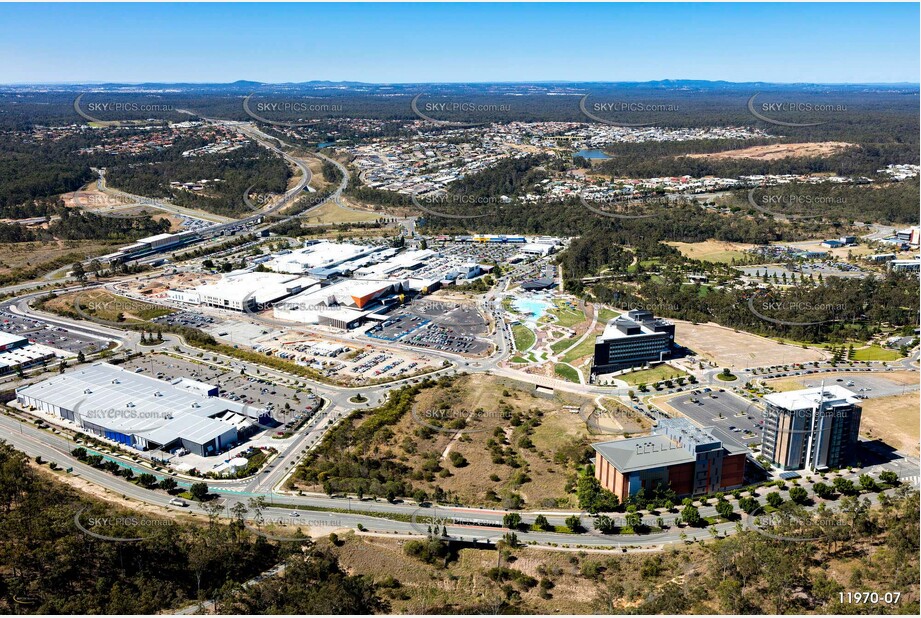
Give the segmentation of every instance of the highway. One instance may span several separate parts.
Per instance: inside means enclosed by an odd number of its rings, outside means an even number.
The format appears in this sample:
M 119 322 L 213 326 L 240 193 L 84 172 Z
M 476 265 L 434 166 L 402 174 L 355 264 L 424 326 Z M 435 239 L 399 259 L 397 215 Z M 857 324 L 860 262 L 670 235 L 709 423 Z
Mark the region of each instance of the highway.
M 266 511 L 266 517 L 311 522 L 314 526 L 327 525 L 352 529 L 360 523 L 370 534 L 424 534 L 433 520 L 448 528 L 449 537 L 470 541 L 495 540 L 507 531 L 500 526 L 505 511 L 490 508 L 439 506 L 432 508 L 410 503 L 338 498 L 315 494 L 296 495 L 278 490 L 286 476 L 310 448 L 318 443 L 328 429 L 359 406 L 348 401 L 358 390 L 369 399 L 368 405 L 374 405 L 383 399 L 388 391 L 410 380 L 355 389 L 314 382 L 310 387 L 326 401 L 322 413 L 304 428 L 295 442 L 257 476 L 244 480 L 208 481 L 209 485 L 228 507 L 251 498 L 263 498 L 275 506 Z M 169 509 L 169 496 L 165 493 L 143 489 L 120 478 L 77 462 L 69 453 L 75 445 L 64 437 L 5 416 L 0 416 L 0 429 L 12 444 L 32 457 L 39 455 L 64 467 L 73 467 L 76 475 L 106 489 L 146 503 Z M 604 536 L 592 530 L 589 516 L 585 513 L 544 511 L 551 524 L 562 526 L 566 516 L 580 515 L 588 533 L 576 535 L 554 532 L 518 532 L 520 540 L 541 545 L 561 545 L 573 544 L 595 547 L 629 546 L 639 548 L 659 547 L 683 541 L 685 535 L 693 533 L 702 538 L 710 535 L 705 531 L 671 527 L 655 534 Z M 36 311 L 28 307 L 28 300 L 38 294 L 31 294 L 2 303 L 1 308 L 83 333 L 116 339 L 124 349 L 137 348 L 139 333 L 116 329 L 109 325 L 73 320 Z M 463 369 L 470 372 L 490 372 L 526 382 L 546 382 L 554 388 L 558 380 L 542 379 L 498 367 L 498 361 L 509 353 L 500 309 L 496 322 L 497 351 L 488 359 L 466 363 Z M 160 349 L 194 358 L 197 351 L 172 335 L 167 335 Z M 889 466 L 905 478 L 917 478 L 918 468 L 912 460 L 896 460 Z M 261 374 L 283 383 L 305 380 L 259 365 Z M 257 366 L 223 356 L 226 366 L 254 374 Z M 564 383 L 575 390 L 610 394 L 618 389 Z M 437 355 L 452 359 L 452 365 L 441 372 L 457 371 L 457 356 L 434 350 Z M 716 526 L 718 533 L 729 534 L 735 530 L 735 523 L 725 522 Z M 484 297 L 484 307 L 496 307 L 495 292 Z M 526 523 L 542 511 L 525 511 L 520 513 Z M 675 514 L 662 514 L 663 522 L 674 524 Z M 91 288 L 95 286 L 73 286 L 72 290 Z M 398 518 L 374 517 L 370 512 Z M 704 515 L 714 507 L 701 507 Z
M 426 535 L 431 526 L 445 527 L 451 539 L 483 543 L 496 541 L 509 531 L 501 526 L 506 511 L 486 508 L 439 506 L 431 507 L 397 501 L 392 503 L 383 500 L 334 498 L 324 496 L 280 494 L 269 491 L 250 491 L 209 484 L 228 511 L 236 503 L 248 504 L 251 498 L 263 498 L 268 505 L 262 513 L 266 520 L 294 527 L 299 526 L 339 529 L 356 529 L 360 524 L 368 534 L 391 535 Z M 563 526 L 566 517 L 577 515 L 586 531 L 579 534 L 556 532 L 516 531 L 520 541 L 539 545 L 577 548 L 589 547 L 619 551 L 655 548 L 711 537 L 710 527 L 720 535 L 732 534 L 737 528 L 737 522 L 723 522 L 704 529 L 676 525 L 677 513 L 661 513 L 661 518 L 666 527 L 657 530 L 659 516 L 643 515 L 643 520 L 654 529 L 648 534 L 626 534 L 604 535 L 593 529 L 592 516 L 584 512 L 564 511 L 519 511 L 524 523 L 532 523 L 538 514 L 544 514 L 552 526 Z M 189 511 L 205 515 L 205 509 L 195 502 L 184 508 L 170 505 L 171 496 L 161 491 L 144 489 L 119 477 L 77 461 L 69 452 L 77 446 L 67 439 L 5 415 L 0 415 L 0 427 L 8 442 L 31 457 L 39 456 L 64 468 L 73 467 L 72 475 L 119 495 L 175 513 Z M 907 482 L 917 483 L 918 469 L 910 462 L 904 461 L 895 466 L 880 466 L 870 472 L 877 475 L 883 469 L 893 469 Z M 715 515 L 715 506 L 699 507 L 701 515 L 708 518 Z M 286 533 L 266 529 L 264 533 L 272 538 Z M 842 475 L 856 483 L 859 472 Z M 742 527 L 754 527 L 753 522 L 743 516 Z M 727 495 L 728 500 L 738 509 L 735 499 Z M 624 515 L 611 514 L 616 519 Z
M 355 528 L 360 524 L 371 534 L 425 534 L 433 521 L 447 527 L 449 537 L 469 541 L 496 540 L 504 534 L 501 524 L 505 511 L 487 507 L 465 506 L 422 506 L 408 502 L 332 497 L 319 494 L 296 495 L 279 491 L 285 479 L 308 450 L 318 444 L 328 429 L 357 409 L 379 404 L 391 390 L 417 379 L 408 378 L 385 384 L 349 388 L 313 381 L 281 371 L 217 354 L 227 367 L 265 376 L 280 383 L 306 382 L 324 401 L 323 411 L 301 430 L 295 440 L 259 474 L 249 479 L 207 481 L 226 506 L 260 497 L 272 504 L 265 515 L 340 528 Z M 464 372 L 496 375 L 532 385 L 589 396 L 625 397 L 632 387 L 580 384 L 532 374 L 502 366 L 511 353 L 511 337 L 501 304 L 500 291 L 511 281 L 508 273 L 480 300 L 479 309 L 492 318 L 494 351 L 486 358 L 472 359 L 439 350 L 425 350 L 425 354 L 448 362 L 436 375 Z M 175 511 L 180 507 L 169 506 L 170 496 L 163 492 L 143 489 L 118 477 L 81 463 L 69 454 L 75 445 L 65 437 L 0 414 L 0 432 L 11 444 L 33 457 L 39 455 L 64 467 L 73 467 L 73 474 L 105 489 L 157 507 Z M 668 527 L 653 534 L 604 536 L 593 530 L 587 513 L 549 511 L 544 513 L 552 525 L 563 526 L 566 516 L 579 515 L 588 532 L 576 535 L 557 532 L 517 532 L 520 540 L 540 545 L 649 548 L 684 542 L 686 536 L 709 538 L 707 530 L 679 528 L 675 524 L 676 513 L 664 513 L 660 516 Z M 101 320 L 78 321 L 30 309 L 29 302 L 42 293 L 30 292 L 0 303 L 0 310 L 37 319 L 79 334 L 116 342 L 120 350 L 137 350 L 141 334 Z M 299 182 L 271 206 L 238 221 L 216 224 L 202 233 L 206 237 L 260 223 L 271 214 L 283 221 L 303 215 L 276 215 L 303 191 L 312 178 L 309 167 L 273 144 L 275 140 L 249 123 L 232 123 L 244 133 L 302 170 Z M 716 379 L 717 368 L 700 371 L 701 384 L 717 384 L 728 390 L 747 381 L 772 377 L 751 368 L 736 372 L 738 379 L 729 385 Z M 199 351 L 172 334 L 165 334 L 165 341 L 158 346 L 144 348 L 195 358 Z M 907 479 L 918 479 L 917 461 L 908 458 L 895 460 L 886 466 Z M 339 185 L 318 207 L 332 199 L 338 205 L 349 180 L 348 170 L 338 162 L 318 152 L 320 158 L 336 165 L 343 175 Z M 104 284 L 110 290 L 128 277 L 107 282 L 71 286 L 63 291 L 89 290 Z M 396 343 L 373 342 L 375 346 L 419 353 L 418 348 Z M 731 534 L 736 528 L 736 522 L 723 522 L 713 527 L 719 534 Z M 657 391 L 657 395 L 702 388 L 700 384 Z M 279 329 L 277 322 L 252 313 L 247 317 Z M 359 405 L 348 401 L 359 391 L 369 402 Z M 355 344 L 355 337 L 323 334 L 327 337 Z M 898 364 L 912 370 L 918 353 Z M 528 523 L 541 511 L 519 512 Z M 29 289 L 22 284 L 2 290 L 13 293 Z M 712 505 L 700 508 L 704 516 L 716 514 Z M 806 369 L 783 372 L 789 375 L 801 375 Z M 882 365 L 875 364 L 872 371 L 886 371 Z M 198 505 L 187 508 L 203 513 Z

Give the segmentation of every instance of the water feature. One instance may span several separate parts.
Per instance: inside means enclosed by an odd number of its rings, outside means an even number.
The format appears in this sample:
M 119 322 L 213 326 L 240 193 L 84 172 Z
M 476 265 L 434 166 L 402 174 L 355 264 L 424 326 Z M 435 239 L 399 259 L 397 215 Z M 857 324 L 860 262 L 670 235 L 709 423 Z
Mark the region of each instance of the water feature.
M 525 296 L 514 299 L 511 304 L 516 311 L 530 316 L 532 321 L 536 322 L 545 315 L 548 309 L 553 308 L 553 303 L 540 297 Z
M 574 153 L 573 157 L 581 157 L 587 159 L 606 160 L 612 158 L 606 154 L 602 151 L 597 149 L 584 149 Z

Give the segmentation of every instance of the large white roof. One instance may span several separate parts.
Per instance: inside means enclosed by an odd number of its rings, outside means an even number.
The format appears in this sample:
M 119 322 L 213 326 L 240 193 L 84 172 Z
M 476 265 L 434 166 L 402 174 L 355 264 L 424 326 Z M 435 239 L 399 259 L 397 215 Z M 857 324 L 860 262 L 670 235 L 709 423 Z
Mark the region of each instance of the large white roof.
M 316 279 L 292 274 L 261 272 L 240 271 L 225 275 L 221 280 L 194 288 L 199 295 L 215 297 L 232 301 L 241 302 L 251 296 L 254 302 L 261 304 L 269 303 L 296 292 L 300 291 L 318 283 Z
M 263 410 L 250 408 L 242 404 L 217 397 L 204 397 L 170 383 L 104 363 L 95 364 L 19 389 L 16 393 L 74 412 L 80 419 L 101 427 L 129 435 L 137 435 L 162 445 L 181 437 L 203 443 L 232 429 L 232 425 L 210 418 L 229 410 L 256 419 Z
M 823 387 L 817 387 L 766 395 L 764 399 L 769 403 L 787 410 L 800 410 L 816 408 L 823 400 L 825 405 L 831 407 L 840 405 L 857 403 L 861 400 L 851 391 L 836 384 Z

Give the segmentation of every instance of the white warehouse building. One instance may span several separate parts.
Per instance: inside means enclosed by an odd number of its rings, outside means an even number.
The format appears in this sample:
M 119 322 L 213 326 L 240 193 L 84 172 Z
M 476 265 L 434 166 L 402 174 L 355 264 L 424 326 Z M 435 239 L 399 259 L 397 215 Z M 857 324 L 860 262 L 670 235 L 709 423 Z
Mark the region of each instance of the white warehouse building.
M 174 451 L 181 448 L 202 456 L 216 455 L 237 444 L 240 433 L 246 433 L 270 418 L 266 411 L 204 393 L 215 391 L 199 382 L 179 379 L 172 383 L 146 376 L 107 363 L 97 363 L 16 390 L 17 403 L 24 409 L 36 409 L 73 423 L 85 431 L 140 451 L 155 449 Z

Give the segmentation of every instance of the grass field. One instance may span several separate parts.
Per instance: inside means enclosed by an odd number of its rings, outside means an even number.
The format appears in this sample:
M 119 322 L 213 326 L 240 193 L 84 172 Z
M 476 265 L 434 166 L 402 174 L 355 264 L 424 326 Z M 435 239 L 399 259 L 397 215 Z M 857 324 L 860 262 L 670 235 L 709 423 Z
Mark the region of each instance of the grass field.
M 574 383 L 580 383 L 579 375 L 576 369 L 575 369 L 569 365 L 560 363 L 555 365 L 554 371 L 557 376 Z
M 111 252 L 113 245 L 94 241 L 56 241 L 50 242 L 0 243 L 0 281 L 7 283 L 43 275 L 47 272 L 84 260 L 89 256 L 97 256 Z
M 343 543 L 340 547 L 332 546 L 326 538 L 317 540 L 321 547 L 329 547 L 349 574 L 366 575 L 375 581 L 395 580 L 400 583 L 392 596 L 390 611 L 396 614 L 457 613 L 502 614 L 504 593 L 499 585 L 485 574 L 497 564 L 496 550 L 464 548 L 446 566 L 426 564 L 405 554 L 402 539 L 375 538 L 346 533 L 339 536 Z M 649 584 L 649 578 L 641 576 L 643 563 L 650 557 L 643 553 L 625 553 L 614 556 L 588 553 L 580 554 L 526 547 L 513 550 L 514 560 L 507 566 L 537 580 L 548 578 L 553 584 L 549 593 L 542 594 L 538 585 L 527 588 L 515 586 L 515 594 L 520 600 L 513 611 L 528 614 L 600 614 L 597 597 L 601 586 L 597 578 L 582 573 L 617 572 L 619 582 L 634 589 Z M 671 556 L 658 578 L 663 582 L 680 575 L 682 567 Z M 627 612 L 636 601 L 620 597 L 615 603 L 619 611 Z M 703 565 L 706 554 L 703 548 L 691 547 L 686 550 Z M 611 546 L 618 541 L 612 537 Z
M 606 307 L 603 307 L 598 310 L 598 318 L 597 320 L 599 324 L 607 324 L 611 320 L 619 316 L 620 313 Z
M 881 438 L 884 442 L 893 447 L 915 456 L 919 456 L 919 440 L 921 436 L 919 429 L 919 394 L 916 392 L 870 399 L 862 401 L 861 432 L 872 438 Z
M 341 223 L 350 223 L 373 222 L 380 218 L 380 215 L 369 212 L 358 211 L 342 208 L 330 200 L 328 202 L 304 215 L 303 220 L 307 223 L 336 224 Z
M 451 386 L 440 386 L 420 391 L 413 408 L 418 418 L 424 418 L 427 410 L 442 410 L 446 404 L 451 411 L 483 410 L 482 417 L 467 424 L 470 430 L 460 440 L 451 432 L 437 432 L 423 440 L 418 436 L 419 424 L 409 413 L 392 426 L 393 436 L 380 446 L 382 458 L 395 457 L 415 470 L 423 470 L 432 458 L 439 460 L 442 467 L 450 471 L 450 475 L 434 477 L 430 483 L 413 483 L 430 491 L 436 485 L 456 495 L 469 504 L 497 504 L 488 498 L 493 491 L 502 499 L 511 491 L 520 494 L 528 505 L 536 506 L 560 500 L 568 504 L 569 496 L 565 490 L 568 473 L 573 471 L 568 465 L 554 463 L 554 454 L 575 441 L 583 448 L 589 445 L 591 439 L 583 418 L 562 409 L 564 405 L 589 405 L 588 399 L 575 395 L 546 399 L 517 388 L 514 382 L 494 377 L 478 375 L 459 378 Z M 468 463 L 457 467 L 445 453 L 447 448 L 464 456 Z M 526 424 L 513 425 L 510 417 L 514 414 L 525 420 L 534 419 L 538 421 L 529 434 Z M 490 442 L 502 443 L 504 455 L 497 461 Z M 522 440 L 527 437 L 534 446 Z
M 628 373 L 617 377 L 617 379 L 623 380 L 632 385 L 637 385 L 643 383 L 649 384 L 668 379 L 674 379 L 680 377 L 685 377 L 689 374 L 674 368 L 666 364 L 662 364 L 652 368 Z
M 571 308 L 563 300 L 557 300 L 555 303 L 556 307 L 549 312 L 557 318 L 554 323 L 564 327 L 572 327 L 587 320 L 583 311 Z
M 578 337 L 574 337 L 570 338 L 562 339 L 551 344 L 550 348 L 554 353 L 558 354 L 573 345 L 577 340 L 578 342 Z
M 899 350 L 887 349 L 877 345 L 873 345 L 866 348 L 855 349 L 851 360 L 860 361 L 892 361 L 902 358 Z
M 739 259 L 745 256 L 744 250 L 756 245 L 712 240 L 694 243 L 670 242 L 665 243 L 677 249 L 686 257 L 698 260 L 721 263 L 730 263 L 734 259 Z
M 571 363 L 581 358 L 594 353 L 595 339 L 594 335 L 589 335 L 578 345 L 565 354 L 560 360 L 564 362 Z
M 690 158 L 701 158 L 715 160 L 742 159 L 750 159 L 764 161 L 774 161 L 794 157 L 826 157 L 855 146 L 849 142 L 822 142 L 788 143 L 755 146 L 713 153 L 692 154 L 686 155 Z
M 516 348 L 520 351 L 527 351 L 536 341 L 536 334 L 527 327 L 521 324 L 512 325 L 512 332 Z

